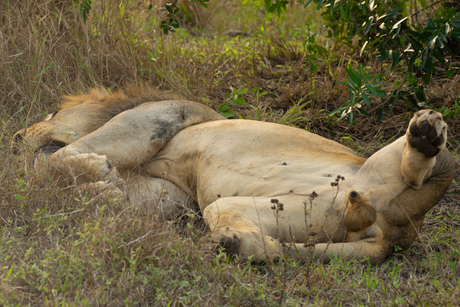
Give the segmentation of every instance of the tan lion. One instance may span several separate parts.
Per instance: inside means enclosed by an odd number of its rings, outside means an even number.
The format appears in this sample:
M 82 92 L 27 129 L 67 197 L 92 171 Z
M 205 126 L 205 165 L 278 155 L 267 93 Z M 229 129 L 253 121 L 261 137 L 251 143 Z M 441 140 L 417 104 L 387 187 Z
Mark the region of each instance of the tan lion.
M 422 225 L 424 216 L 442 197 L 452 181 L 454 162 L 446 147 L 447 127 L 439 113 L 428 110 L 418 111 L 410 122 L 406 135 L 366 159 L 359 157 L 347 147 L 299 129 L 277 124 L 247 120 L 226 120 L 214 111 L 199 103 L 171 98 L 152 89 L 139 88 L 113 94 L 102 90 L 94 90 L 87 95 L 68 97 L 57 112 L 44 120 L 18 132 L 13 139 L 16 147 L 20 141 L 31 145 L 35 151 L 50 154 L 48 162 L 52 174 L 98 190 L 109 188 L 120 189 L 131 204 L 143 203 L 156 207 L 158 197 L 169 198 L 159 207 L 159 212 L 171 217 L 182 210 L 182 206 L 190 197 L 197 203 L 211 232 L 211 239 L 206 247 L 213 249 L 222 247 L 227 253 L 256 260 L 277 259 L 285 252 L 295 258 L 312 257 L 326 261 L 337 255 L 347 259 L 368 259 L 372 263 L 382 262 L 390 255 L 395 245 L 405 249 L 413 242 Z

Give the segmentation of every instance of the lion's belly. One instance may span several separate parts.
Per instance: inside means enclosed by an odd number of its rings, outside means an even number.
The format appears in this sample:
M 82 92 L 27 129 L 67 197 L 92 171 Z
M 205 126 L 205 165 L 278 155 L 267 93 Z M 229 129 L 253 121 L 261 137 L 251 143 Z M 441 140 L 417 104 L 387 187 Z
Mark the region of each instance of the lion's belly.
M 354 176 L 365 160 L 355 156 L 351 150 L 339 144 L 302 130 L 280 125 L 250 121 L 222 121 L 197 125 L 186 129 L 177 134 L 167 145 L 146 167 L 151 176 L 164 176 L 195 198 L 202 208 L 221 197 L 242 196 L 275 196 L 293 194 L 309 194 L 316 189 L 327 186 L 339 175 L 346 177 Z
M 196 176 L 197 180 L 198 202 L 206 205 L 220 197 L 245 196 L 252 196 L 256 197 L 261 196 L 269 197 L 293 194 L 309 194 L 319 188 L 326 186 L 330 187 L 330 183 L 340 174 L 346 177 L 350 176 L 359 170 L 350 167 L 324 166 L 317 166 L 309 163 L 313 161 L 303 161 L 288 159 L 286 158 L 281 160 L 272 157 L 260 156 L 256 156 L 252 159 L 258 162 L 253 162 L 249 161 L 241 162 L 236 165 L 226 160 L 217 159 L 211 160 L 209 166 L 203 165 L 200 169 L 199 175 Z

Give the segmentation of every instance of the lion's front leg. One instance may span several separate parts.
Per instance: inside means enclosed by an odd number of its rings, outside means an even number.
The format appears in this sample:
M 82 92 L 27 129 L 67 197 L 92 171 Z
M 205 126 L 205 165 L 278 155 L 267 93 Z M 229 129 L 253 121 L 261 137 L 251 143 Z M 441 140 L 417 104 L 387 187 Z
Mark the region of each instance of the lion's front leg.
M 314 260 L 326 263 L 330 262 L 334 258 L 340 258 L 345 261 L 349 261 L 354 259 L 360 261 L 368 261 L 372 264 L 377 264 L 386 260 L 391 253 L 391 247 L 389 244 L 382 241 L 371 241 L 361 240 L 356 242 L 336 243 L 318 243 L 311 246 L 311 248 L 303 244 L 296 244 L 286 245 L 286 252 L 291 258 L 303 260 Z
M 327 262 L 336 257 L 347 259 L 368 260 L 372 263 L 378 263 L 383 261 L 390 255 L 392 246 L 385 238 L 383 231 L 376 223 L 362 231 L 353 233 L 344 233 L 341 227 L 340 218 L 344 214 L 336 215 L 331 210 L 328 215 L 330 221 L 320 220 L 325 214 L 316 215 L 312 211 L 308 218 L 313 218 L 311 228 L 307 231 L 305 216 L 305 207 L 295 198 L 291 199 L 287 196 L 284 199 L 278 196 L 277 200 L 284 203 L 282 211 L 276 211 L 272 205 L 274 199 L 268 198 L 231 197 L 227 198 L 221 198 L 205 208 L 203 214 L 206 223 L 211 231 L 210 242 L 205 245 L 205 249 L 210 250 L 221 249 L 229 255 L 236 255 L 241 258 L 248 258 L 257 262 L 271 260 L 275 261 L 285 256 L 301 260 L 315 260 Z M 323 226 L 317 227 L 318 223 Z
M 274 227 L 274 223 L 269 223 L 262 217 L 260 226 L 241 214 L 226 211 L 219 211 L 217 207 L 211 207 L 210 210 L 205 210 L 205 220 L 211 230 L 211 240 L 204 246 L 205 250 L 212 251 L 221 249 L 230 256 L 236 255 L 240 258 L 248 258 L 256 262 L 269 261 L 278 261 L 282 256 L 303 261 L 321 261 L 327 263 L 337 256 L 347 261 L 354 259 L 361 261 L 368 261 L 373 264 L 383 262 L 391 253 L 391 244 L 385 241 L 382 232 L 378 226 L 374 225 L 365 231 L 365 239 L 356 238 L 356 241 L 337 243 L 318 243 L 313 239 L 303 243 L 289 243 L 284 240 L 282 234 L 280 238 L 271 235 L 270 228 Z M 286 241 L 299 241 L 292 237 Z M 291 228 L 299 228 L 295 227 L 294 222 Z
M 432 169 L 436 163 L 436 156 L 446 147 L 447 133 L 447 124 L 444 122 L 440 113 L 430 110 L 423 110 L 416 113 L 410 122 L 409 127 L 406 133 L 406 145 L 403 154 L 401 165 L 401 170 L 407 184 L 416 190 L 420 189 L 424 181 L 431 176 Z
M 249 258 L 253 261 L 260 262 L 269 260 L 276 261 L 283 257 L 287 257 L 303 261 L 308 261 L 313 260 L 327 263 L 337 256 L 347 261 L 354 259 L 361 261 L 368 261 L 372 264 L 381 263 L 391 254 L 392 245 L 384 240 L 383 235 L 377 225 L 367 230 L 369 237 L 366 239 L 357 239 L 356 241 L 339 243 L 317 243 L 313 241 L 304 243 L 281 243 L 280 240 L 268 235 L 266 229 L 267 225 L 260 225 L 263 227 L 254 227 L 253 223 L 240 215 L 230 215 L 225 213 L 221 215 L 221 220 L 218 225 L 212 222 L 217 222 L 215 216 L 211 218 L 209 226 L 211 229 L 211 238 L 210 242 L 206 244 L 204 248 L 211 251 L 221 249 L 230 256 L 235 255 L 241 258 Z M 226 219 L 231 220 L 228 224 Z
M 252 228 L 238 229 L 231 227 L 225 227 L 223 228 L 214 228 L 211 234 L 211 240 L 205 245 L 204 249 L 210 251 L 215 251 L 221 248 L 224 252 L 230 256 L 238 256 L 239 258 L 250 259 L 256 262 L 260 262 L 269 260 L 276 261 L 280 259 L 280 245 L 279 241 L 269 236 L 264 235 L 260 228 Z
M 267 223 L 267 213 L 272 213 L 255 208 L 257 206 L 252 198 L 244 197 L 237 197 L 233 198 L 222 198 L 208 206 L 203 213 L 205 221 L 211 231 L 210 239 L 204 247 L 204 251 L 216 251 L 221 249 L 230 256 L 237 256 L 240 258 L 250 258 L 254 261 L 260 262 L 270 260 L 278 260 L 280 256 L 279 241 L 271 236 L 274 229 L 269 229 L 272 223 Z

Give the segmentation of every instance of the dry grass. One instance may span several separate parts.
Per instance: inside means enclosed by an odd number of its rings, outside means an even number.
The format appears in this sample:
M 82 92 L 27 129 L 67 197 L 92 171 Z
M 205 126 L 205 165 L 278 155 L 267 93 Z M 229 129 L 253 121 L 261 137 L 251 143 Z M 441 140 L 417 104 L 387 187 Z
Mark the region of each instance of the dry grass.
M 246 262 L 230 262 L 222 255 L 201 255 L 199 247 L 207 232 L 199 216 L 186 214 L 174 221 L 164 221 L 141 213 L 117 200 L 106 201 L 95 195 L 86 195 L 74 187 L 59 188 L 40 171 L 24 171 L 23 164 L 31 155 L 15 156 L 8 147 L 15 131 L 43 118 L 45 113 L 55 110 L 62 94 L 75 94 L 99 86 L 118 89 L 130 83 L 147 84 L 166 90 L 172 89 L 216 108 L 234 88 L 260 89 L 244 96 L 249 105 L 235 108 L 241 117 L 293 125 L 310 130 L 344 143 L 365 155 L 372 153 L 393 137 L 402 134 L 412 111 L 404 102 L 400 102 L 384 123 L 377 122 L 375 117 L 359 117 L 355 126 L 344 123 L 331 124 L 324 115 L 339 107 L 348 95 L 345 88 L 336 82 L 346 79 L 345 64 L 355 56 L 350 50 L 338 49 L 331 45 L 327 56 L 317 61 L 319 72 L 313 75 L 313 84 L 304 67 L 309 58 L 303 46 L 306 22 L 318 34 L 319 43 L 326 45 L 318 25 L 319 17 L 294 4 L 282 20 L 266 21 L 262 12 L 248 4 L 243 7 L 239 1 L 213 1 L 209 10 L 195 10 L 176 34 L 167 37 L 160 35 L 158 17 L 165 14 L 160 10 L 150 10 L 143 4 L 106 0 L 96 1 L 86 23 L 81 20 L 75 1 L 57 0 L 29 1 L 10 0 L 0 2 L 0 103 L 2 110 L 0 177 L 0 305 L 118 306 L 122 305 L 151 306 L 217 306 L 276 306 L 283 289 L 282 304 L 286 306 L 310 305 L 367 305 L 378 306 L 401 305 L 458 305 L 460 298 L 460 217 L 459 186 L 454 184 L 438 206 L 429 213 L 419 239 L 405 253 L 396 253 L 385 263 L 375 266 L 338 260 L 326 265 L 317 263 L 303 264 L 288 261 L 287 265 L 256 265 Z M 455 114 L 460 89 L 457 78 L 452 81 L 439 79 L 426 91 L 434 105 Z M 372 74 L 385 73 L 388 87 L 402 77 L 396 73 L 390 74 L 383 64 L 355 58 L 368 66 Z M 458 161 L 459 133 L 458 118 L 451 116 L 449 145 Z M 250 35 L 234 39 L 221 34 L 228 30 L 238 30 Z M 314 102 L 299 108 L 314 96 Z M 369 111 L 380 102 L 375 100 Z

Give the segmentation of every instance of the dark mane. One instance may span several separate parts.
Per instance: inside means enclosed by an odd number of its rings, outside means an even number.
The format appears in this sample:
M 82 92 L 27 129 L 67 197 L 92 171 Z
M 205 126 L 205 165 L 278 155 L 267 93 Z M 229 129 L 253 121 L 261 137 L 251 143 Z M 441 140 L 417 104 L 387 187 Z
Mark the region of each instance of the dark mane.
M 143 103 L 170 100 L 185 100 L 181 96 L 170 91 L 163 92 L 155 88 L 147 86 L 131 85 L 123 90 L 112 91 L 102 88 L 97 88 L 91 89 L 89 93 L 82 94 L 73 96 L 69 95 L 63 96 L 63 100 L 59 107 L 60 110 L 66 108 L 84 104 L 88 104 L 88 107 L 93 107 L 95 112 L 100 116 L 110 118 L 126 110 L 131 109 Z

